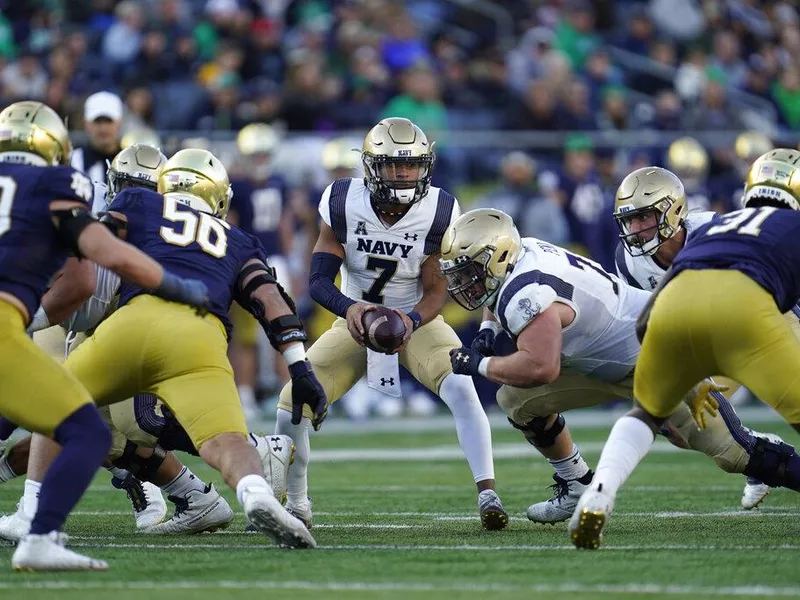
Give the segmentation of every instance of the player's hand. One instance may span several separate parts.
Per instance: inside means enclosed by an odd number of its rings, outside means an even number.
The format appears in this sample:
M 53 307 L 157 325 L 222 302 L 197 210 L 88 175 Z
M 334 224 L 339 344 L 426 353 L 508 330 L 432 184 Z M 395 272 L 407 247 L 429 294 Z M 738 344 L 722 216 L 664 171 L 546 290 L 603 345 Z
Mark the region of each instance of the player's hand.
M 311 421 L 314 430 L 318 431 L 327 415 L 328 401 L 324 390 L 314 373 L 308 360 L 294 362 L 288 367 L 292 380 L 292 424 L 299 425 L 302 418 L 304 405 L 308 405 L 313 414 Z
M 470 347 L 485 357 L 495 356 L 495 344 L 498 328 L 497 324 L 490 322 L 494 326 L 487 326 L 485 321 L 478 333 L 473 340 Z
M 414 331 L 414 324 L 411 318 L 405 313 L 397 309 L 393 309 L 402 319 L 405 326 L 405 333 L 402 344 L 392 352 L 388 354 L 398 354 L 403 351 L 406 347 L 409 340 L 411 336 Z
M 167 300 L 182 303 L 196 308 L 199 315 L 206 315 L 210 306 L 210 301 L 208 295 L 208 289 L 205 283 L 201 281 L 192 279 L 185 279 L 175 275 L 165 270 L 161 284 L 153 291 L 156 295 Z
M 706 414 L 716 417 L 718 411 L 719 403 L 711 394 L 713 392 L 722 392 L 727 390 L 728 386 L 719 385 L 709 379 L 701 382 L 693 391 L 688 401 L 692 416 L 700 429 L 705 429 L 707 425 Z
M 365 332 L 363 327 L 362 318 L 364 313 L 376 309 L 375 305 L 358 302 L 349 307 L 347 311 L 346 316 L 348 330 L 355 341 L 361 346 L 365 346 L 364 334 Z
M 463 346 L 460 348 L 450 350 L 451 365 L 454 373 L 468 375 L 479 375 L 479 367 L 480 363 L 484 358 L 480 353 L 473 349 Z

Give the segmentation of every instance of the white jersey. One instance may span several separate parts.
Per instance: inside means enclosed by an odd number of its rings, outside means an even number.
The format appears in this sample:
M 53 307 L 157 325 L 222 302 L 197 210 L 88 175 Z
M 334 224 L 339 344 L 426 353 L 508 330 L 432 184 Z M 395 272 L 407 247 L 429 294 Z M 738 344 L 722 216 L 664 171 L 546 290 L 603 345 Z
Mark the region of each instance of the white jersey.
M 369 192 L 360 178 L 338 179 L 324 191 L 318 208 L 324 222 L 331 227 L 344 248 L 345 256 L 340 272 L 342 277 L 341 290 L 343 294 L 354 300 L 384 305 L 390 308 L 406 311 L 412 310 L 422 297 L 421 266 L 429 256 L 440 252 L 441 239 L 448 226 L 461 213 L 456 199 L 446 191 L 434 187 L 395 224 L 389 227 L 381 221 L 371 204 Z
M 617 277 L 604 271 L 599 264 L 568 252 L 561 248 L 533 238 L 523 238 L 523 254 L 515 265 L 513 271 L 500 288 L 493 312 L 503 328 L 516 338 L 529 323 L 555 302 L 564 303 L 576 312 L 572 323 L 563 329 L 562 354 L 562 366 L 603 381 L 618 382 L 630 374 L 634 367 L 640 348 L 635 329 L 636 321 L 650 294 L 627 285 Z
M 645 255 L 634 257 L 629 254 L 621 242 L 617 246 L 615 257 L 617 272 L 628 284 L 637 288 L 650 291 L 656 287 L 667 270 L 660 265 L 649 255 Z M 687 232 L 687 240 L 696 229 L 709 222 L 717 214 L 712 211 L 699 211 L 697 212 L 689 212 L 683 222 Z

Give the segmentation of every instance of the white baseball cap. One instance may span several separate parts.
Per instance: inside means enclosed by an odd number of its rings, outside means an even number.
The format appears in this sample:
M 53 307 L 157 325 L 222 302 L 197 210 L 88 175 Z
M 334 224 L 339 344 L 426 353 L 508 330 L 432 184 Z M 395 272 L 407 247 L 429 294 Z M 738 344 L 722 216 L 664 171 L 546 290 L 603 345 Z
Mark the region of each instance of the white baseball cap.
M 104 117 L 116 121 L 120 121 L 123 116 L 123 104 L 121 98 L 111 92 L 103 91 L 91 95 L 86 99 L 84 107 L 84 121 L 91 122 L 99 118 Z

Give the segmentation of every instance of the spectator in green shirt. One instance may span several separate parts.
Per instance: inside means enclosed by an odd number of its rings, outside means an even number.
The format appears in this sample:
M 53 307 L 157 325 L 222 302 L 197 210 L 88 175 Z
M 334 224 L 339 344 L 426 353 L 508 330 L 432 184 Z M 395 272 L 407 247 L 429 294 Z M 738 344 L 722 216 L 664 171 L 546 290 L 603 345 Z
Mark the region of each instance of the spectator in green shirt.
M 394 117 L 402 117 L 410 119 L 426 132 L 429 136 L 434 135 L 441 145 L 441 133 L 437 134 L 434 132 L 443 132 L 448 128 L 447 117 L 447 111 L 441 100 L 441 91 L 434 73 L 427 66 L 418 66 L 407 70 L 403 75 L 401 89 L 401 94 L 391 99 L 382 111 L 381 118 Z
M 582 69 L 588 57 L 596 47 L 600 45 L 600 39 L 595 30 L 595 20 L 591 5 L 587 0 L 570 0 L 565 3 L 564 11 L 565 17 L 557 24 L 556 32 L 555 47 L 565 53 L 569 58 L 574 69 Z

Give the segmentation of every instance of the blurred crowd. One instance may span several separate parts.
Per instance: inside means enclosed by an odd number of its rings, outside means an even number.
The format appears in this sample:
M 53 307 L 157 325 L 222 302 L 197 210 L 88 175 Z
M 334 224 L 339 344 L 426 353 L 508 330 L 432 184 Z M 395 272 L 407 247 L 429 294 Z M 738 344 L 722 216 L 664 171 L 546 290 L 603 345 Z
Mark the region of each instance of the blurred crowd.
M 522 233 L 574 248 L 612 269 L 618 231 L 610 214 L 616 184 L 632 169 L 649 164 L 668 166 L 684 180 L 691 208 L 709 208 L 722 212 L 737 209 L 743 175 L 749 162 L 777 141 L 794 146 L 800 121 L 800 12 L 793 1 L 736 0 L 500 0 L 475 3 L 436 0 L 215 0 L 0 0 L 0 102 L 39 98 L 64 115 L 81 143 L 75 164 L 98 180 L 105 178 L 105 161 L 133 140 L 158 144 L 168 153 L 182 146 L 209 146 L 228 164 L 234 186 L 234 212 L 264 239 L 315 331 L 328 325 L 307 296 L 306 261 L 316 235 L 316 202 L 330 178 L 358 174 L 360 137 L 382 116 L 410 117 L 436 140 L 437 164 L 433 183 L 454 191 L 466 206 L 495 206 L 513 215 Z M 449 307 L 451 323 L 471 327 L 465 314 Z M 651 133 L 635 143 L 619 142 L 625 135 Z M 714 132 L 724 136 L 724 143 L 700 144 Z M 262 387 L 273 389 L 284 374 L 277 372 Z M 520 132 L 539 132 L 539 137 L 519 137 Z

